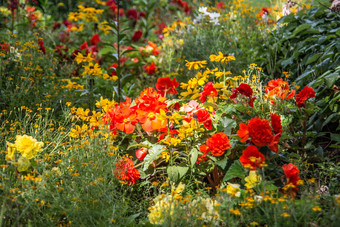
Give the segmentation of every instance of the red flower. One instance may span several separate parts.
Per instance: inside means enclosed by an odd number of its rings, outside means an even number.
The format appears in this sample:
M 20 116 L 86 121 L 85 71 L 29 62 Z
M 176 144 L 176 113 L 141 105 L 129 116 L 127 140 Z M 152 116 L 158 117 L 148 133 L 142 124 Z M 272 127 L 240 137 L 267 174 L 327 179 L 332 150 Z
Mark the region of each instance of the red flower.
M 216 6 L 216 8 L 221 9 L 225 9 L 226 8 L 225 3 L 221 1 L 222 2 L 218 2 Z
M 275 113 L 271 113 L 271 125 L 273 129 L 275 134 L 281 134 L 282 132 L 282 128 L 280 116 Z
M 95 46 L 100 42 L 102 42 L 102 40 L 100 40 L 100 38 L 98 34 L 97 33 L 93 35 L 90 41 L 91 43 L 91 45 L 95 45 Z
M 166 28 L 167 27 L 165 23 L 164 22 L 160 22 L 162 23 L 158 24 L 158 30 L 154 31 L 155 34 L 162 34 L 162 33 L 165 27 Z
M 246 141 L 249 137 L 249 129 L 247 125 L 243 123 L 241 123 L 239 124 L 240 128 L 237 132 L 237 135 L 242 138 L 241 141 L 242 143 Z
M 176 94 L 178 93 L 176 89 L 179 85 L 179 84 L 176 80 L 176 78 L 175 77 L 172 81 L 170 78 L 166 77 L 161 77 L 157 79 L 156 87 L 157 91 L 163 96 L 165 96 L 165 94 Z
M 144 17 L 145 18 L 146 17 L 146 13 L 144 12 L 140 12 L 139 15 L 139 17 Z
M 263 119 L 255 117 L 256 118 L 251 119 L 248 124 L 249 134 L 251 138 L 252 143 L 260 147 L 270 144 L 274 138 L 273 137 L 272 133 L 272 129 L 269 123 L 266 119 Z
M 140 178 L 140 174 L 138 170 L 134 168 L 134 164 L 132 160 L 126 157 L 124 159 L 120 159 L 115 165 L 116 168 L 114 172 L 114 175 L 120 180 L 124 183 L 130 184 L 135 184 L 138 179 Z
M 272 103 L 275 104 L 275 103 L 274 99 L 277 97 L 282 99 L 283 100 L 288 100 L 292 98 L 295 94 L 295 90 L 290 90 L 290 88 L 288 82 L 284 81 L 280 78 L 281 79 L 270 80 L 266 86 L 265 85 L 265 90 Z
M 300 180 L 299 174 L 299 170 L 296 165 L 294 165 L 291 163 L 281 166 L 286 176 L 287 180 L 287 184 L 290 183 L 297 185 L 298 180 Z
M 200 98 L 198 99 L 204 103 L 206 100 L 206 96 L 208 95 L 212 97 L 214 97 L 218 95 L 218 94 L 217 90 L 213 87 L 213 83 L 212 82 L 208 82 L 205 86 L 202 93 L 200 93 Z
M 138 17 L 138 13 L 136 9 L 131 9 L 127 11 L 127 17 L 133 20 L 137 21 Z
M 250 145 L 245 149 L 239 159 L 240 161 L 244 167 L 245 168 L 252 170 L 256 170 L 258 168 L 262 168 L 262 164 L 265 162 L 265 158 L 263 154 L 259 152 L 256 146 Z
M 141 160 L 142 161 L 147 154 L 148 150 L 147 148 L 143 147 L 141 148 L 136 150 L 136 155 L 137 159 Z
M 230 96 L 230 99 L 234 99 L 237 98 L 238 94 L 241 94 L 249 98 L 249 106 L 253 107 L 253 102 L 256 98 L 257 97 L 252 97 L 253 91 L 249 85 L 244 83 L 242 83 L 238 86 L 240 87 L 234 88 L 232 89 L 234 93 Z
M 45 54 L 46 54 L 46 49 L 45 49 L 43 40 L 40 38 L 38 40 L 39 49 Z
M 141 30 L 137 30 L 137 32 L 136 30 L 132 38 L 133 43 L 134 42 L 136 42 L 142 37 L 142 33 L 143 34 Z
M 315 90 L 311 87 L 305 86 L 296 96 L 295 100 L 297 104 L 298 107 L 305 107 L 305 103 L 304 102 L 308 99 L 306 98 L 311 98 L 315 97 Z
M 229 142 L 229 140 L 226 134 L 222 132 L 220 132 L 213 135 L 208 139 L 206 143 L 209 148 L 209 149 L 214 156 L 220 156 L 224 154 L 225 150 L 229 149 L 231 146 Z
M 155 73 L 157 69 L 157 68 L 154 63 L 153 61 L 150 65 L 145 65 L 144 68 L 145 72 L 149 75 L 151 75 Z
M 194 113 L 194 118 L 196 115 L 196 117 L 199 122 L 199 123 L 203 123 L 208 120 L 209 120 L 211 116 L 210 116 L 209 112 L 205 109 L 200 109 Z

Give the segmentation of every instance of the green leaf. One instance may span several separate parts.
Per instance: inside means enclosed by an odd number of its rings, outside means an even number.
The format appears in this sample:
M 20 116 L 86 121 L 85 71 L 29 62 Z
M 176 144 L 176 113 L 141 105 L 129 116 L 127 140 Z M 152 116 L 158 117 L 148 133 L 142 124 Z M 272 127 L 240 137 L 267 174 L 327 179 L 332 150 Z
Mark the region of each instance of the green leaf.
M 328 88 L 330 88 L 334 85 L 336 81 L 340 79 L 340 77 L 339 73 L 333 73 L 328 75 L 324 78 L 326 83 L 326 84 Z
M 100 50 L 98 54 L 100 56 L 106 55 L 107 54 L 116 52 L 116 51 L 113 47 L 109 46 L 106 47 L 101 49 Z
M 224 170 L 228 162 L 228 159 L 227 155 L 224 159 L 220 160 L 217 161 L 216 164 L 217 165 L 219 166 Z
M 305 65 L 311 64 L 312 63 L 318 60 L 320 57 L 321 55 L 322 57 L 323 53 L 317 53 L 313 55 L 308 59 L 308 60 Z
M 269 182 L 265 181 L 261 183 L 265 190 L 272 191 L 278 190 L 277 189 L 277 187 L 271 182 Z
M 196 162 L 198 158 L 198 152 L 197 148 L 193 148 L 191 151 L 190 159 L 191 165 L 192 169 L 196 163 Z
M 227 181 L 233 178 L 235 178 L 237 177 L 242 179 L 245 178 L 246 174 L 245 175 L 245 170 L 243 166 L 240 162 L 241 161 L 237 160 L 231 165 L 226 174 L 224 177 L 223 181 Z
M 225 117 L 220 120 L 220 121 L 222 124 L 223 125 L 225 134 L 229 135 L 231 134 L 231 130 L 237 126 L 236 121 L 232 119 Z
M 291 36 L 292 37 L 296 36 L 298 33 L 311 27 L 311 25 L 309 24 L 301 24 L 300 26 L 296 27 Z
M 172 181 L 176 181 L 182 178 L 186 173 L 189 169 L 189 167 L 175 166 L 169 166 L 167 169 L 167 171 L 168 175 L 171 180 Z
M 145 143 L 145 144 L 151 147 L 148 151 L 148 153 L 145 157 L 144 160 L 144 164 L 143 171 L 146 171 L 151 163 L 159 158 L 160 154 L 164 151 L 165 147 L 164 145 L 154 144 L 152 144 L 148 142 Z
M 332 141 L 337 141 L 335 142 L 340 143 L 340 134 L 338 134 L 330 133 Z

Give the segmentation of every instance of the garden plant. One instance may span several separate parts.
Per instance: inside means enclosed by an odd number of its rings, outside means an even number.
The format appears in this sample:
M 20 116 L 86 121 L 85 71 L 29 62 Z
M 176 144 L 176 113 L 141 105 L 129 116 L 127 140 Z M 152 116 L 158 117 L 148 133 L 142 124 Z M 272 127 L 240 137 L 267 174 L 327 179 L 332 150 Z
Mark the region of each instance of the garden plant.
M 85 0 L 81 1 L 59 0 L 1 0 L 0 8 L 0 226 L 338 226 L 340 219 L 340 152 L 340 26 L 339 1 L 263 1 L 230 0 L 217 1 L 183 0 Z

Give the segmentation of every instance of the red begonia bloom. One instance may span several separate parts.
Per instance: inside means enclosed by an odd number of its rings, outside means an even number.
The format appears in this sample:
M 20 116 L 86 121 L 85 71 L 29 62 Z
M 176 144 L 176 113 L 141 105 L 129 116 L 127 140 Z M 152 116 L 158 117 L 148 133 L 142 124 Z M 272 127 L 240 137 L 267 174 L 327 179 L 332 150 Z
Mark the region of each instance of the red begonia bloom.
M 95 46 L 100 42 L 102 42 L 102 40 L 100 40 L 100 38 L 98 34 L 97 33 L 93 35 L 90 41 L 91 43 L 91 45 L 95 45 Z
M 299 174 L 299 170 L 296 165 L 294 165 L 291 163 L 281 166 L 287 178 L 287 183 L 291 183 L 295 185 L 297 185 L 298 180 L 300 180 Z
M 229 149 L 231 146 L 229 142 L 229 140 L 226 134 L 222 132 L 220 132 L 213 135 L 208 139 L 206 143 L 209 148 L 209 149 L 214 156 L 220 156 L 224 154 L 225 150 Z
M 265 158 L 263 154 L 259 152 L 256 146 L 250 145 L 245 149 L 239 159 L 242 164 L 244 167 L 245 168 L 252 170 L 256 170 L 258 168 L 262 168 L 262 164 L 265 162 Z
M 230 96 L 230 99 L 234 99 L 237 98 L 238 94 L 244 95 L 245 96 L 249 98 L 249 106 L 253 107 L 253 102 L 256 98 L 257 97 L 252 97 L 253 91 L 251 87 L 248 84 L 242 83 L 238 86 L 240 87 L 234 88 L 232 89 L 234 93 Z
M 252 143 L 260 147 L 270 144 L 274 138 L 273 137 L 272 133 L 272 129 L 269 123 L 266 119 L 263 119 L 256 117 L 252 119 L 251 119 L 248 124 L 249 134 L 251 138 Z
M 152 75 L 156 72 L 157 68 L 154 62 L 153 62 L 149 65 L 145 65 L 144 68 L 145 72 L 149 75 Z
M 136 150 L 136 155 L 137 159 L 141 160 L 142 161 L 147 154 L 148 153 L 148 149 L 144 147 L 140 148 Z
M 39 49 L 45 54 L 46 54 L 46 49 L 45 49 L 43 40 L 40 38 L 38 40 Z
M 305 107 L 305 103 L 304 102 L 308 99 L 306 98 L 311 98 L 315 97 L 315 90 L 311 87 L 305 86 L 296 96 L 295 100 L 297 104 L 298 107 Z
M 176 78 L 175 77 L 172 81 L 170 78 L 166 77 L 161 77 L 157 79 L 156 87 L 157 91 L 163 96 L 165 96 L 165 94 L 176 94 L 178 93 L 176 89 L 179 85 L 179 84 L 176 80 Z
M 221 1 L 222 2 L 218 2 L 216 6 L 216 8 L 221 9 L 225 9 L 226 7 L 225 3 Z
M 125 157 L 124 159 L 120 159 L 115 165 L 116 169 L 115 168 L 114 174 L 117 178 L 125 183 L 130 184 L 135 184 L 138 179 L 140 178 L 140 174 L 138 170 L 134 168 L 134 164 L 132 160 L 128 158 Z
M 136 21 L 137 19 L 138 21 L 138 13 L 136 9 L 131 9 L 127 11 L 127 17 L 131 19 Z
M 271 113 L 271 125 L 273 129 L 275 134 L 280 134 L 282 133 L 282 129 L 281 120 L 280 116 L 275 113 Z
M 240 128 L 237 132 L 237 134 L 240 138 L 241 136 L 241 142 L 243 142 L 247 141 L 247 140 L 249 137 L 249 129 L 247 125 L 243 123 L 241 123 L 239 124 Z
M 133 43 L 134 42 L 136 42 L 142 37 L 142 33 L 143 34 L 141 30 L 137 30 L 137 32 L 136 30 L 132 38 Z
M 200 93 L 200 98 L 198 99 L 204 103 L 206 100 L 206 98 L 209 94 L 209 96 L 214 97 L 218 95 L 218 94 L 217 90 L 213 87 L 213 83 L 212 82 L 208 82 L 205 86 L 202 93 Z

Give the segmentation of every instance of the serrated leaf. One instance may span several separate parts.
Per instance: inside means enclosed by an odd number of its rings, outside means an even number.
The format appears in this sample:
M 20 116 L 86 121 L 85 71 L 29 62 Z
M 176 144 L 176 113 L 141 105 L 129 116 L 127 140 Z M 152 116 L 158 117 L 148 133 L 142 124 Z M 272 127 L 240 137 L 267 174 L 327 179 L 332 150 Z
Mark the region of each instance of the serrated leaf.
M 165 146 L 163 145 L 155 144 L 151 144 L 150 149 L 149 147 L 148 153 L 145 157 L 144 160 L 144 164 L 143 171 L 146 171 L 151 163 L 159 158 L 160 154 L 164 151 Z M 146 144 L 149 145 L 150 145 L 150 143 Z
M 195 148 L 194 147 L 191 151 L 190 158 L 191 166 L 193 169 L 194 164 L 195 165 L 198 158 L 198 150 Z
M 237 177 L 242 179 L 246 177 L 245 170 L 243 166 L 240 162 L 241 161 L 237 160 L 231 165 L 223 179 L 223 181 L 226 181 Z
M 167 168 L 167 172 L 169 177 L 172 181 L 176 181 L 182 178 L 186 173 L 189 169 L 189 167 L 175 166 L 170 166 Z
M 223 125 L 225 134 L 229 135 L 231 134 L 231 130 L 237 126 L 236 121 L 232 119 L 225 117 L 220 120 L 220 121 L 222 124 Z

